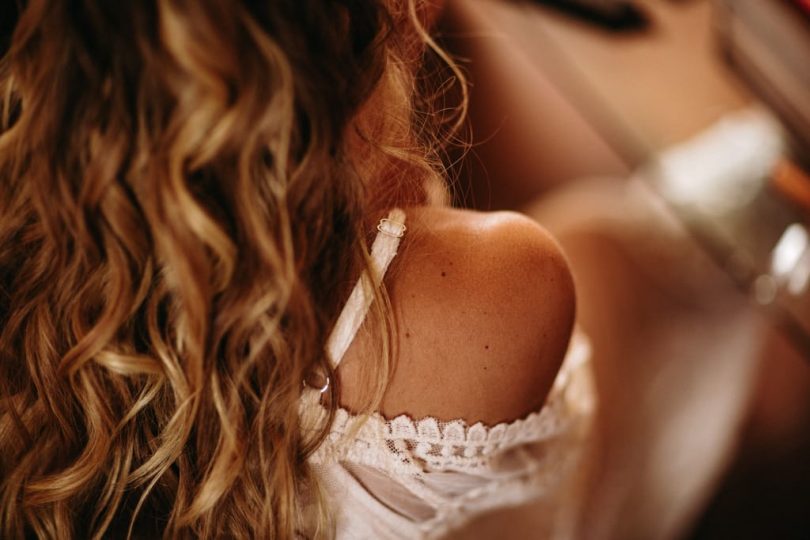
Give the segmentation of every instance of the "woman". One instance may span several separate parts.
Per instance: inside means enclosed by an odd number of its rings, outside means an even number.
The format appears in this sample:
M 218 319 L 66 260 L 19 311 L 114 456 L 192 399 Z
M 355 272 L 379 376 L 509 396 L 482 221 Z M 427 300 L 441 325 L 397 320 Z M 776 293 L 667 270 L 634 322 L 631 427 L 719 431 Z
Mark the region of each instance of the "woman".
M 562 462 L 546 463 L 569 418 L 560 377 L 543 410 L 570 338 L 574 301 L 570 277 L 557 245 L 538 226 L 514 214 L 478 214 L 441 207 L 439 151 L 459 120 L 430 107 L 444 96 L 441 91 L 417 92 L 425 83 L 418 74 L 428 50 L 441 57 L 422 27 L 432 11 L 415 0 L 146 1 L 136 2 L 33 0 L 25 5 L 1 69 L 0 192 L 0 525 L 1 537 L 262 537 L 325 536 L 368 537 L 438 535 L 486 510 L 528 500 L 542 490 L 561 493 Z

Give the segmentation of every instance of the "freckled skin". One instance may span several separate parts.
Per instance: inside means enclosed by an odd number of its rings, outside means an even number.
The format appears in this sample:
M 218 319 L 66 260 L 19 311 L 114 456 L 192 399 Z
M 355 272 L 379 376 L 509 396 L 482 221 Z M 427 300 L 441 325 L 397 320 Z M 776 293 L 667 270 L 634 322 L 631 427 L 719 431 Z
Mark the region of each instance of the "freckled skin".
M 492 424 L 517 418 L 541 407 L 567 348 L 574 316 L 574 293 L 570 273 L 558 246 L 538 224 L 514 213 L 480 213 L 443 208 L 406 209 L 408 231 L 386 279 L 400 333 L 396 368 L 381 408 L 387 417 L 405 413 L 415 417 L 433 416 L 442 419 L 460 418 Z M 341 402 L 351 408 L 358 390 L 351 386 L 374 349 L 370 332 L 362 332 L 350 348 L 340 370 L 343 391 Z M 454 267 L 453 280 L 443 279 L 449 266 Z

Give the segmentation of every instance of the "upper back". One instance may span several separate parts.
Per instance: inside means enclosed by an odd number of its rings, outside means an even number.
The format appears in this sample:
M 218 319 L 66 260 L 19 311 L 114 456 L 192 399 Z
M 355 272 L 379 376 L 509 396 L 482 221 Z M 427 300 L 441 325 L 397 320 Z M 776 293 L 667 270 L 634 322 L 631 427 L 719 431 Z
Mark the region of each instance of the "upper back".
M 463 419 L 470 423 L 480 421 L 491 425 L 525 416 L 542 405 L 564 357 L 573 324 L 575 301 L 571 275 L 558 245 L 537 223 L 511 212 L 483 213 L 435 207 L 425 207 L 406 210 L 408 230 L 386 280 L 393 308 L 397 340 L 395 369 L 381 406 L 382 415 L 391 418 L 404 413 L 413 418 Z M 340 369 L 343 405 L 352 410 L 362 392 L 352 383 L 361 380 L 360 373 L 376 349 L 372 332 L 360 332 L 348 351 Z

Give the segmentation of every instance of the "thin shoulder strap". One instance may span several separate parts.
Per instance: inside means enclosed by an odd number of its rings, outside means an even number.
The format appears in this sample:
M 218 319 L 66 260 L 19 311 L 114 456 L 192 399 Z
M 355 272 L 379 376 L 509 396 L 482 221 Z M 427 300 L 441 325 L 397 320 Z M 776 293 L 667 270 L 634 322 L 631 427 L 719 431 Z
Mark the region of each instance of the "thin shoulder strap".
M 391 262 L 396 255 L 400 241 L 405 232 L 405 213 L 400 209 L 396 208 L 391 210 L 387 218 L 383 218 L 377 226 L 378 232 L 372 245 L 370 256 L 371 260 L 372 279 L 369 278 L 368 272 L 364 271 L 356 284 L 340 314 L 326 344 L 326 351 L 333 369 L 338 367 L 361 325 L 364 320 L 374 298 L 373 285 L 381 282 Z

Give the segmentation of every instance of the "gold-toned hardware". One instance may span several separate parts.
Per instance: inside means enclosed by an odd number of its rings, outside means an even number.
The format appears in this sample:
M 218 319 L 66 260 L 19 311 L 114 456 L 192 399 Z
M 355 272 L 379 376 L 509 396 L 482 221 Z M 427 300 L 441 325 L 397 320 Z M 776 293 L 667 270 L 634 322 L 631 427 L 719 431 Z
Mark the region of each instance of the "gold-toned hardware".
M 391 237 L 402 238 L 407 229 L 404 224 L 396 221 L 393 221 L 387 218 L 382 218 L 376 227 L 378 231 Z

